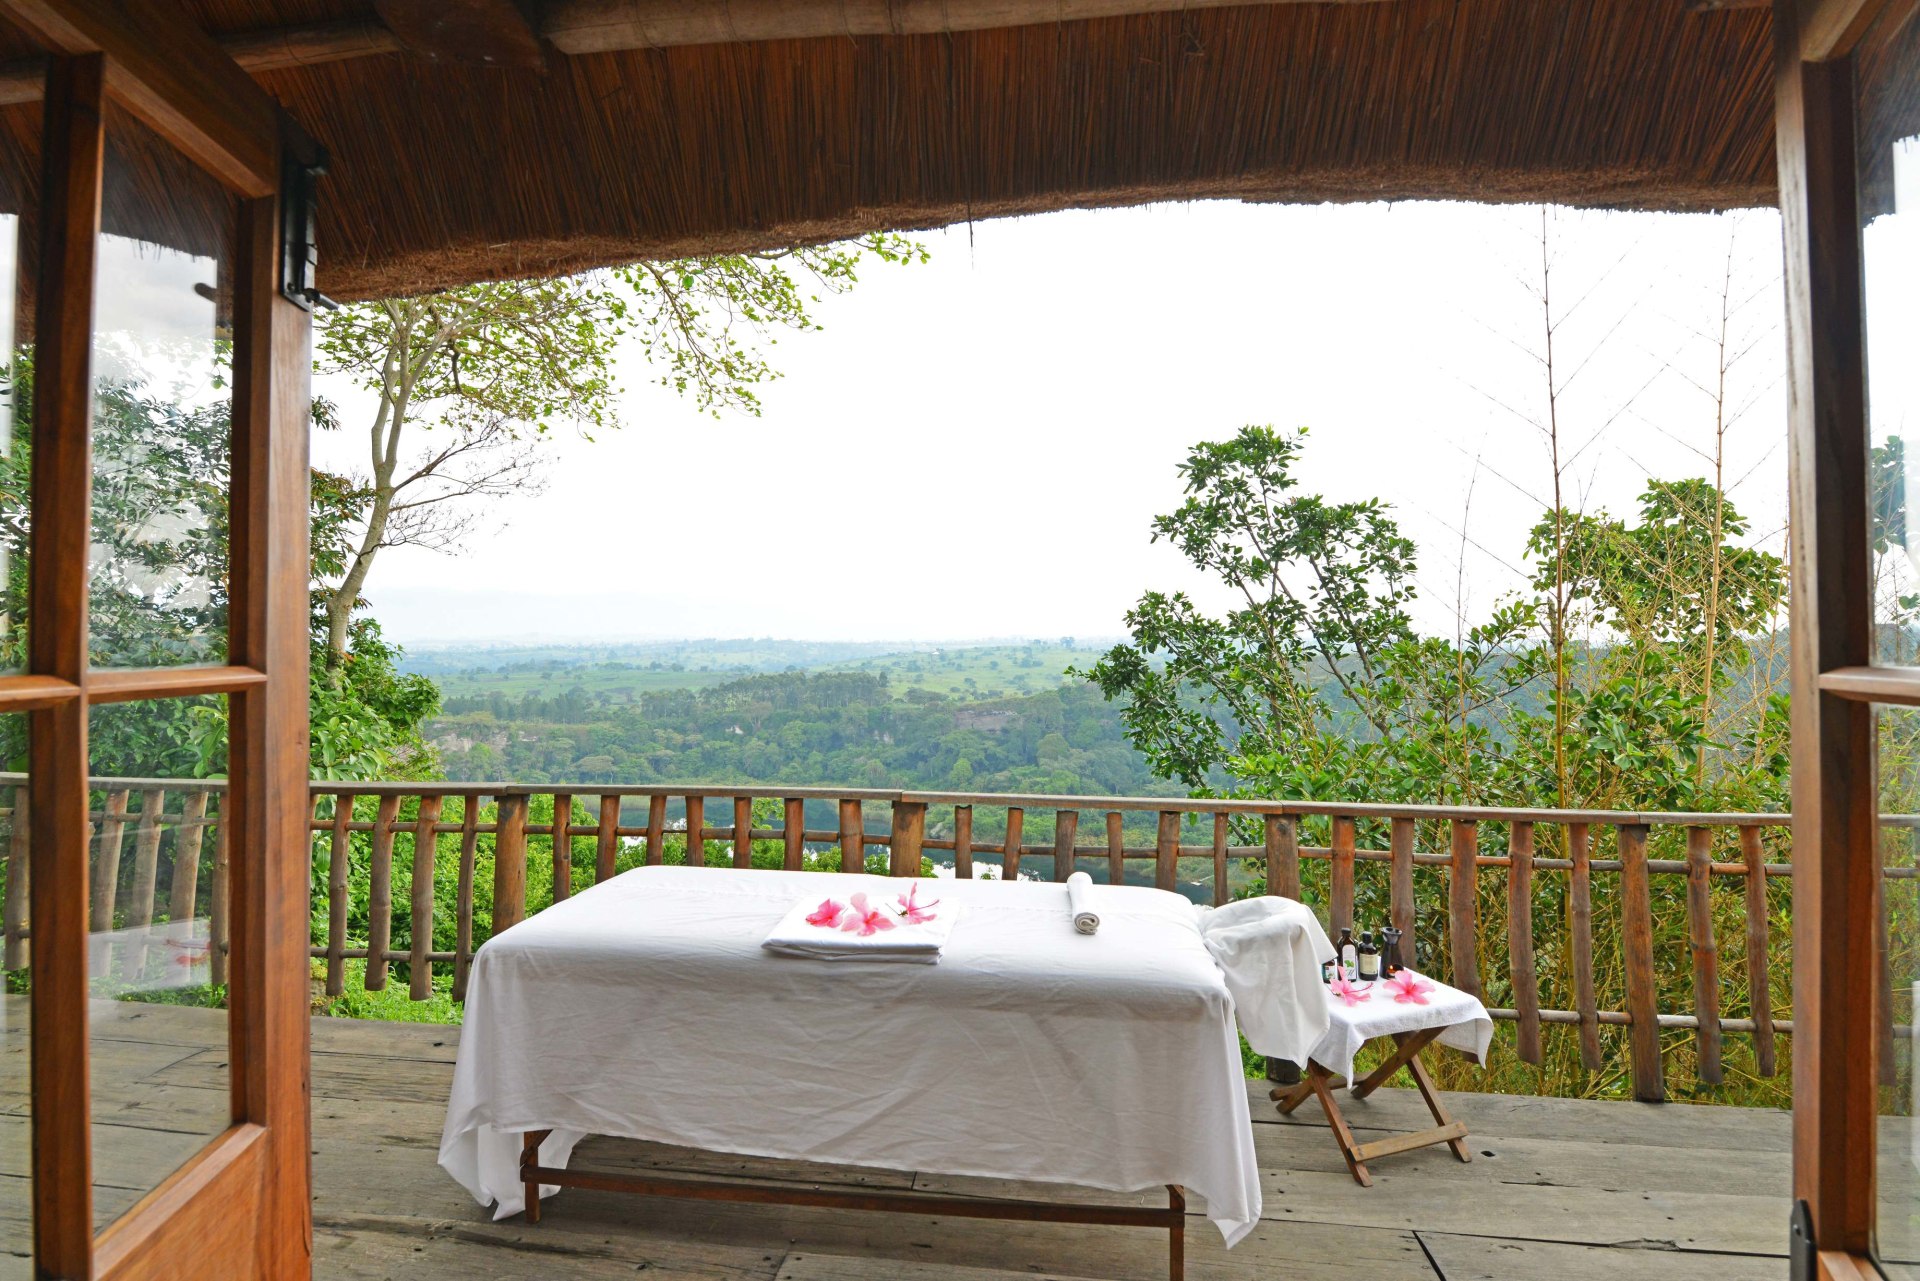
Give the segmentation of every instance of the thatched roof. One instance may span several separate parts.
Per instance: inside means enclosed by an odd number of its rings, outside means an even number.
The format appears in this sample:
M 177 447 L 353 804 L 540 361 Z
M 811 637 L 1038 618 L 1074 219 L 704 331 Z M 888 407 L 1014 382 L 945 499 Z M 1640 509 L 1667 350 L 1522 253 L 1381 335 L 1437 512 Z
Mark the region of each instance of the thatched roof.
M 225 40 L 298 24 L 350 22 L 376 53 L 255 73 L 334 157 L 323 190 L 321 288 L 342 298 L 417 291 L 492 276 L 549 273 L 630 259 L 760 247 L 1059 208 L 1212 197 L 1311 202 L 1438 197 L 1688 210 L 1773 202 L 1770 14 L 1762 7 L 1711 8 L 1681 0 L 1408 0 L 1206 8 L 935 34 L 853 35 L 569 53 L 548 46 L 544 69 L 498 69 L 427 57 L 381 25 L 368 0 L 185 0 L 185 6 Z M 596 0 L 566 0 L 530 17 L 557 44 L 551 22 Z M 660 0 L 598 4 L 615 17 L 660 6 Z M 438 0 L 458 8 L 500 8 L 507 0 Z M 629 44 L 656 30 L 633 18 Z

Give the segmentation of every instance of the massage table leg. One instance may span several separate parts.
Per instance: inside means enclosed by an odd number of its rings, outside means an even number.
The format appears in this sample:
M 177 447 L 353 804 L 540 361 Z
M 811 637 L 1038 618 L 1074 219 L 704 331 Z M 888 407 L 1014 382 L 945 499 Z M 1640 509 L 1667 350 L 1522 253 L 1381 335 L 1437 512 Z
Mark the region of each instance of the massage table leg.
M 1181 1219 L 1172 1224 L 1169 1229 L 1169 1271 L 1170 1281 L 1184 1281 L 1184 1216 L 1186 1203 L 1183 1189 L 1178 1185 L 1168 1185 L 1169 1209 L 1181 1215 Z
M 521 1166 L 523 1171 L 538 1165 L 538 1148 L 550 1134 L 552 1130 L 536 1130 L 523 1133 Z M 524 1183 L 525 1208 L 523 1213 L 528 1224 L 538 1224 L 541 1218 L 540 1195 L 540 1182 L 536 1179 Z

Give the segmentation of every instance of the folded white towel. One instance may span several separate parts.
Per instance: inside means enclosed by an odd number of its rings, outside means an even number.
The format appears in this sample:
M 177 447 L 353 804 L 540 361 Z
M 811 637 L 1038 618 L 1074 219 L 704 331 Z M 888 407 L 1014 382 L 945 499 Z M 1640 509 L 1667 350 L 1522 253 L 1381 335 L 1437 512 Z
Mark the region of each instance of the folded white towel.
M 1311 910 L 1296 901 L 1264 894 L 1216 908 L 1197 908 L 1204 944 L 1219 966 L 1234 1000 L 1239 1026 L 1256 1053 L 1303 1063 L 1329 1026 L 1326 993 L 1318 972 L 1322 962 L 1334 957 L 1334 947 Z
M 764 949 L 780 954 L 816 959 L 935 964 L 959 913 L 958 903 L 944 903 L 924 890 L 935 882 L 919 880 L 893 883 L 875 880 L 870 889 L 858 891 L 847 897 L 811 896 L 792 906 L 763 942 Z
M 1092 907 L 1092 882 L 1088 873 L 1076 871 L 1069 876 L 1066 885 L 1073 926 L 1076 932 L 1083 935 L 1096 934 L 1101 919 Z

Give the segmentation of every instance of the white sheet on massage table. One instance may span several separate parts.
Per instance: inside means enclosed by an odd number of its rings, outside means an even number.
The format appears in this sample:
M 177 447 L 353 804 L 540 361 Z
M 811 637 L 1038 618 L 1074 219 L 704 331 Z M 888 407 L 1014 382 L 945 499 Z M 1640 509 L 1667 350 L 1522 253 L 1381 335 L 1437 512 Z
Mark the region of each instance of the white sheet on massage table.
M 1061 884 L 937 881 L 925 887 L 966 904 L 939 965 L 866 965 L 767 955 L 760 942 L 796 898 L 887 890 L 886 877 L 644 866 L 584 892 L 491 939 L 475 956 L 439 1163 L 500 1219 L 525 1208 L 517 1173 L 521 1132 L 553 1128 L 540 1160 L 559 1167 L 585 1134 L 633 1137 L 714 1151 L 950 1174 L 1065 1182 L 1124 1192 L 1178 1183 L 1199 1194 L 1230 1245 L 1258 1221 L 1262 1201 L 1231 999 L 1183 897 L 1147 888 L 1095 886 L 1100 933 L 1076 934 Z

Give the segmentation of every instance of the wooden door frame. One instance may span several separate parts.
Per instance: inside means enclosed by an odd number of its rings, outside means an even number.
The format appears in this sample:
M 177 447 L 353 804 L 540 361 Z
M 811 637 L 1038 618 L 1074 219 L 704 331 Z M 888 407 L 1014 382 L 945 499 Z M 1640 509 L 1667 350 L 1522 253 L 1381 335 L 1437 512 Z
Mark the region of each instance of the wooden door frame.
M 1878 1003 L 1874 984 L 1858 977 L 1879 973 L 1880 894 L 1875 701 L 1920 705 L 1920 670 L 1874 665 L 1864 255 L 1858 193 L 1856 47 L 1881 14 L 1917 0 L 1775 0 L 1776 132 L 1784 240 L 1789 402 L 1791 539 L 1792 796 L 1794 847 L 1794 1277 L 1863 1278 L 1881 1275 L 1873 1262 L 1877 1211 Z
M 199 1276 L 292 1278 L 311 1275 L 307 934 L 308 453 L 310 315 L 281 291 L 281 179 L 288 161 L 311 165 L 318 149 L 215 43 L 160 0 L 0 0 L 0 9 L 49 49 L 36 348 L 27 671 L 0 679 L 0 710 L 29 714 L 32 951 L 33 1207 L 37 1275 L 120 1280 L 177 1275 L 186 1261 Z M 215 668 L 89 672 L 87 628 L 93 291 L 109 96 L 239 197 L 234 309 L 229 663 Z M 86 953 L 88 844 L 87 719 L 91 702 L 228 694 L 233 847 L 230 1020 L 231 1125 L 97 1237 L 92 1228 Z

